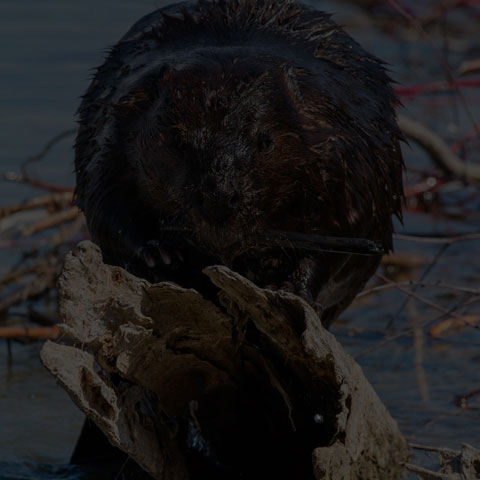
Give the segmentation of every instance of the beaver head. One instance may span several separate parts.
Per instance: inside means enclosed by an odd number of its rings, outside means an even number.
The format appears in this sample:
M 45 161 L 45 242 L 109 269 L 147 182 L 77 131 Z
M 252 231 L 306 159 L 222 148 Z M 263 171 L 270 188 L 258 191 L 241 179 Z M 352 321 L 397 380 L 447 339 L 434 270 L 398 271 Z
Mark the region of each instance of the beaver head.
M 250 247 L 256 232 L 271 229 L 343 235 L 361 236 L 369 231 L 367 218 L 389 217 L 394 200 L 394 189 L 389 177 L 377 175 L 385 165 L 369 151 L 369 140 L 344 102 L 339 103 L 313 76 L 311 71 L 270 56 L 219 56 L 215 54 L 180 69 L 165 68 L 160 75 L 122 99 L 121 105 L 131 105 L 121 122 L 126 151 L 144 202 L 158 210 L 162 227 L 188 229 L 198 245 L 227 264 L 245 249 Z M 392 193 L 384 206 L 385 191 Z M 376 190 L 383 202 L 377 202 Z
M 261 286 L 294 282 L 294 291 L 310 301 L 314 297 L 327 309 L 333 309 L 326 324 L 343 310 L 379 265 L 380 256 L 354 258 L 282 245 L 260 245 L 257 233 L 271 230 L 309 236 L 318 235 L 371 239 L 388 251 L 392 246 L 392 215 L 401 216 L 402 176 L 401 136 L 396 123 L 394 108 L 397 102 L 382 62 L 364 50 L 324 13 L 290 1 L 244 0 L 185 4 L 159 10 L 141 20 L 122 38 L 98 71 L 80 106 L 80 126 L 76 148 L 77 202 L 84 211 L 93 240 L 100 245 L 107 262 L 130 267 L 133 273 L 156 281 L 165 279 L 202 289 L 202 267 L 220 262 L 246 275 Z M 186 260 L 174 267 L 174 255 Z

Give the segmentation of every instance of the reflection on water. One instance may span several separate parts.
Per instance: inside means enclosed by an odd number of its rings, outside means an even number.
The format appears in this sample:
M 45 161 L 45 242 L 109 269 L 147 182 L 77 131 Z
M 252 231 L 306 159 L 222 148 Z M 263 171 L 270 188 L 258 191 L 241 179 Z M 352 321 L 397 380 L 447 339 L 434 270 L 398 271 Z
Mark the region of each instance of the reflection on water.
M 0 342 L 0 357 L 2 361 L 0 365 L 0 422 L 1 426 L 0 445 L 0 461 L 43 463 L 67 462 L 83 421 L 83 417 L 64 391 L 59 388 L 40 363 L 38 355 L 39 345 L 26 345 L 12 344 L 12 362 L 10 367 L 7 363 L 6 341 Z
M 33 480 L 37 479 L 46 480 L 81 480 L 85 479 L 85 472 L 78 467 L 66 465 L 67 466 L 62 466 L 47 464 L 41 464 L 25 462 L 22 464 L 15 464 L 4 462 L 0 462 L 0 475 L 2 480 Z
M 133 22 L 147 12 L 171 2 L 150 0 L 105 0 L 80 2 L 52 0 L 3 0 L 0 4 L 0 58 L 2 73 L 0 80 L 0 171 L 15 170 L 23 158 L 39 150 L 47 139 L 74 125 L 74 112 L 89 80 L 91 67 L 101 64 L 104 47 L 115 42 Z M 480 338 L 476 329 L 441 340 L 424 339 L 422 364 L 426 375 L 427 400 L 422 401 L 415 371 L 416 352 L 411 336 L 399 339 L 360 357 L 359 361 L 369 379 L 400 425 L 404 433 L 419 443 L 457 447 L 463 441 L 477 446 L 480 433 L 479 404 L 471 404 L 478 409 L 460 410 L 454 403 L 455 397 L 479 388 Z M 82 423 L 82 416 L 63 391 L 59 389 L 38 361 L 39 346 L 13 345 L 13 363 L 7 366 L 7 349 L 4 341 L 0 347 L 0 480 L 37 479 L 56 479 L 73 480 L 92 476 L 66 465 Z M 351 31 L 366 48 L 389 61 L 395 78 L 407 84 L 442 78 L 441 69 L 432 53 L 418 42 L 396 42 L 362 25 L 361 16 L 349 3 L 310 2 L 338 14 L 336 20 L 351 26 Z M 390 290 L 378 296 L 366 298 L 349 309 L 333 330 L 343 345 L 355 356 L 382 340 L 384 327 L 403 302 L 401 292 Z M 428 279 L 473 286 L 480 284 L 479 263 L 471 260 L 480 258 L 480 241 L 452 245 L 435 267 Z M 32 167 L 38 176 L 65 185 L 73 184 L 71 138 L 57 146 L 44 163 Z M 410 232 L 451 232 L 477 229 L 479 225 L 441 221 L 426 215 L 408 216 L 403 229 Z M 442 129 L 451 121 L 439 107 L 417 102 L 408 106 L 411 112 L 429 121 L 430 126 L 442 121 Z M 29 187 L 1 183 L 0 205 L 33 194 Z M 397 250 L 425 257 L 434 257 L 439 247 L 397 242 Z M 442 297 L 437 290 L 422 289 L 422 293 L 450 308 L 465 299 Z M 404 148 L 407 164 L 417 166 L 424 156 L 418 149 Z M 395 324 L 400 328 L 412 315 L 411 309 L 404 308 Z M 5 252 L 0 251 L 0 270 L 6 269 L 12 260 Z M 431 64 L 425 66 L 423 61 L 413 69 L 407 59 L 432 58 Z M 416 314 L 428 318 L 436 313 L 419 306 Z M 464 126 L 465 120 L 457 111 L 455 121 Z M 418 278 L 422 269 L 410 273 L 412 278 Z M 473 113 L 479 116 L 479 107 L 472 103 Z M 453 50 L 450 58 L 460 54 Z

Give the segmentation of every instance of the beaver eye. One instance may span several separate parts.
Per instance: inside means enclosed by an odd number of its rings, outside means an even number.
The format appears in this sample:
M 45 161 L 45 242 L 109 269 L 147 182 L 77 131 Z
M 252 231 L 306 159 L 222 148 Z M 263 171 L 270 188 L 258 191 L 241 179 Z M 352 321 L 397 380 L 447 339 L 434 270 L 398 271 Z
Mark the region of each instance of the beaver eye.
M 262 153 L 269 153 L 273 150 L 274 146 L 273 140 L 269 134 L 265 132 L 263 132 L 258 135 L 257 139 L 257 143 L 258 151 Z

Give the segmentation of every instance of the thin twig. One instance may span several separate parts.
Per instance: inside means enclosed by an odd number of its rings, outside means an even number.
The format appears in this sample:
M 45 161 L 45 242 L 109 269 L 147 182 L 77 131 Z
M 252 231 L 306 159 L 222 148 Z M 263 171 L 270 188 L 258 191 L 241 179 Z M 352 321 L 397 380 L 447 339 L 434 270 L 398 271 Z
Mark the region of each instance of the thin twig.
M 56 192 L 58 193 L 53 193 L 35 197 L 13 205 L 2 207 L 0 205 L 0 219 L 19 212 L 38 208 L 47 207 L 51 205 L 68 205 L 72 203 L 73 197 L 72 192 Z
M 44 272 L 48 265 L 47 261 L 44 259 L 39 259 L 32 265 L 24 265 L 14 269 L 8 272 L 2 277 L 0 277 L 0 287 L 5 286 L 18 281 L 22 277 L 33 274 L 37 275 L 42 272 Z
M 387 282 L 392 284 L 401 291 L 410 297 L 414 298 L 427 305 L 437 310 L 446 314 L 450 314 L 454 318 L 463 322 L 469 326 L 473 328 L 480 329 L 480 326 L 476 325 L 472 322 L 469 321 L 464 317 L 455 313 L 450 313 L 450 310 L 435 303 L 418 294 L 399 285 L 395 282 L 393 282 L 383 275 L 378 273 L 374 274 L 383 281 L 387 283 Z
M 31 328 L 27 327 L 15 326 L 0 327 L 0 338 L 7 339 L 23 338 L 38 339 L 46 339 L 44 338 L 54 339 L 58 338 L 60 334 L 59 328 L 55 324 L 54 326 L 40 327 L 35 327 Z
M 422 274 L 419 279 L 419 281 L 423 281 L 432 270 L 438 262 L 441 257 L 445 252 L 449 246 L 449 244 L 444 244 L 440 249 L 435 256 L 433 260 L 427 267 Z M 393 317 L 388 321 L 386 328 L 390 329 L 395 321 L 399 318 L 399 316 L 405 307 L 413 296 L 411 295 L 404 299 L 404 300 Z M 411 293 L 415 292 L 418 287 L 414 286 L 412 290 L 410 290 Z
M 258 239 L 257 243 L 260 245 L 272 245 L 316 251 L 327 251 L 337 253 L 347 253 L 371 256 L 380 255 L 384 252 L 380 243 L 369 239 L 328 236 L 279 231 L 261 231 L 257 233 Z
M 37 274 L 33 281 L 28 282 L 27 284 L 20 287 L 10 294 L 5 297 L 0 299 L 0 312 L 4 311 L 29 299 L 35 298 L 45 293 L 55 286 L 55 283 L 64 260 L 61 258 L 52 256 L 51 261 L 42 273 Z
M 449 65 L 444 56 L 439 50 L 418 20 L 411 14 L 396 0 L 387 0 L 393 7 L 396 10 L 405 18 L 409 21 L 414 28 L 426 41 L 429 44 L 436 54 L 443 69 L 446 77 L 449 82 L 455 90 L 463 105 L 465 111 L 472 125 L 476 127 L 477 123 L 474 118 L 468 105 L 464 95 L 458 86 Z
M 80 213 L 73 221 L 68 223 L 64 225 L 60 225 L 58 231 L 53 234 L 48 241 L 48 245 L 53 248 L 63 245 L 69 242 L 73 238 L 78 235 L 80 231 L 86 227 L 85 217 Z
M 461 453 L 458 451 L 441 447 L 430 446 L 422 445 L 414 443 L 409 443 L 409 446 L 413 449 L 428 451 L 437 452 L 447 452 L 454 455 L 458 455 Z
M 457 406 L 463 409 L 467 409 L 468 408 L 468 404 L 467 400 L 480 394 L 480 388 L 478 388 L 466 394 L 459 396 L 455 399 L 455 402 Z
M 21 172 L 26 179 L 30 178 L 25 168 L 31 163 L 43 159 L 52 148 L 63 139 L 68 137 L 75 133 L 78 130 L 75 128 L 66 130 L 56 135 L 47 142 L 44 146 L 41 151 L 27 158 L 22 162 L 21 167 Z
M 360 298 L 374 293 L 393 289 L 398 287 L 396 286 L 408 287 L 412 286 L 423 287 L 435 287 L 443 289 L 452 290 L 464 293 L 468 293 L 478 295 L 480 295 L 480 288 L 474 288 L 439 282 L 411 281 L 406 281 L 404 282 L 390 283 L 369 288 L 364 290 L 357 295 L 356 298 Z
M 476 182 L 480 181 L 480 165 L 466 162 L 462 160 L 455 154 L 441 137 L 421 123 L 405 116 L 399 114 L 398 119 L 398 124 L 401 130 L 406 137 L 416 142 L 427 151 L 438 166 L 448 173 L 462 179 L 471 182 Z
M 25 183 L 37 188 L 53 192 L 62 193 L 74 193 L 74 187 L 67 187 L 51 184 L 47 182 L 37 180 L 19 173 L 15 172 L 7 172 L 2 174 L 2 178 L 7 181 L 15 182 L 20 183 Z
M 21 236 L 28 237 L 47 229 L 58 226 L 62 224 L 73 220 L 77 218 L 82 215 L 80 210 L 76 207 L 72 207 L 67 210 L 63 210 L 55 214 L 49 215 L 37 222 L 26 227 L 21 230 Z
M 452 480 L 452 475 L 435 472 L 409 463 L 405 463 L 404 466 L 406 469 L 417 474 L 422 475 L 418 478 L 425 480 Z
M 419 95 L 427 93 L 447 92 L 457 88 L 478 88 L 480 85 L 480 79 L 476 78 L 477 79 L 468 79 L 451 82 L 442 81 L 423 84 L 417 84 L 405 86 L 402 86 L 395 88 L 395 93 L 399 96 L 411 99 Z
M 394 335 L 385 338 L 379 342 L 372 346 L 365 349 L 359 353 L 354 356 L 355 359 L 359 358 L 368 354 L 400 338 L 410 335 L 412 332 L 412 328 L 408 328 L 403 331 Z M 461 308 L 480 301 L 480 296 L 472 296 L 470 300 L 454 307 L 444 314 L 442 314 L 432 319 L 428 319 L 420 324 L 421 328 L 424 328 L 444 319 L 449 315 L 450 315 Z
M 450 237 L 446 236 L 425 236 L 409 234 L 402 234 L 396 233 L 392 235 L 395 239 L 421 243 L 440 244 L 452 244 L 457 242 L 475 240 L 480 240 L 480 233 L 472 233 L 459 235 Z

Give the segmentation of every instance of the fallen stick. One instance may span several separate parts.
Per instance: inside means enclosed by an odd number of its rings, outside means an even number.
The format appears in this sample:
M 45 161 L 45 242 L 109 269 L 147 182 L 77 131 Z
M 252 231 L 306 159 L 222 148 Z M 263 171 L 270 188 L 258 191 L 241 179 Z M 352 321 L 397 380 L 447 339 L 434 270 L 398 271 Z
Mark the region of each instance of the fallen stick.
M 14 172 L 9 171 L 2 174 L 1 177 L 6 181 L 21 183 L 25 183 L 30 185 L 36 188 L 52 192 L 61 193 L 68 193 L 73 194 L 74 190 L 74 187 L 67 187 L 53 184 L 32 178 L 20 173 Z
M 60 336 L 60 332 L 57 326 L 43 327 L 28 327 L 16 326 L 0 327 L 0 338 L 7 339 L 23 338 L 36 339 L 56 339 Z
M 23 228 L 21 232 L 21 236 L 28 237 L 47 229 L 58 226 L 62 224 L 73 220 L 83 215 L 81 211 L 76 207 L 71 207 L 67 210 L 63 210 L 59 212 L 52 214 L 48 215 L 44 218 L 39 221 L 29 225 Z
M 338 253 L 347 253 L 370 256 L 381 255 L 385 252 L 380 243 L 369 239 L 353 238 L 330 236 L 324 236 L 313 234 L 307 234 L 291 232 L 277 231 L 264 231 L 257 234 L 259 245 L 269 246 L 273 245 L 288 248 L 292 248 L 310 251 L 324 251 Z
M 36 298 L 45 293 L 52 288 L 55 287 L 56 280 L 63 262 L 63 258 L 51 258 L 45 262 L 42 260 L 40 261 L 39 268 L 33 280 L 23 285 L 20 285 L 17 289 L 0 299 L 0 312 L 5 311 L 12 307 L 32 298 Z M 44 265 L 46 267 L 41 269 L 40 265 Z
M 63 192 L 61 193 L 55 193 L 38 196 L 16 204 L 3 207 L 0 206 L 0 219 L 18 212 L 38 208 L 47 207 L 51 205 L 68 205 L 72 203 L 73 195 L 71 192 Z

